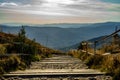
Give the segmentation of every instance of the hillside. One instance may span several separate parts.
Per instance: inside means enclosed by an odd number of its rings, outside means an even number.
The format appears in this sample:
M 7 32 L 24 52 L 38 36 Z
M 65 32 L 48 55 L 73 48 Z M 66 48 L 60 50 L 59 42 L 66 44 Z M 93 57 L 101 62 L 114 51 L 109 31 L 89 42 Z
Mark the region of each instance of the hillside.
M 80 42 L 78 43 L 77 43 L 73 45 L 66 47 L 60 48 L 59 50 L 67 52 L 67 51 L 71 50 L 78 49 L 78 45 L 79 46 L 81 42 Z M 88 40 L 84 40 L 90 42 L 91 43 L 91 47 L 95 46 L 94 45 L 94 41 L 98 40 L 106 36 L 99 36 L 101 37 L 96 37 Z M 102 45 L 97 44 L 97 47 L 100 47 Z M 111 38 L 110 39 L 111 41 Z
M 19 45 L 23 43 L 19 41 L 17 41 L 18 37 L 18 35 L 10 34 L 5 33 L 1 32 L 0 32 L 0 45 L 4 45 L 3 46 L 5 45 L 5 47 L 9 46 L 13 46 L 14 48 L 14 45 Z M 36 46 L 38 49 L 40 53 L 40 54 L 45 53 L 52 53 L 56 51 L 54 50 L 41 45 L 40 43 L 35 42 L 35 40 L 31 40 L 26 37 L 25 40 L 26 41 L 22 44 L 28 45 L 32 44 Z M 11 52 L 9 53 L 16 52 L 20 52 L 16 50 L 18 49 L 13 49 L 13 50 L 12 52 L 12 47 L 10 52 L 8 49 L 6 53 Z M 43 52 L 43 50 L 44 50 L 44 51 Z
M 80 42 L 84 40 L 88 40 L 96 37 L 101 36 L 107 35 L 113 32 L 114 31 L 116 26 L 120 26 L 120 22 L 107 22 L 105 23 L 86 24 L 49 24 L 43 25 L 31 26 L 27 26 L 25 27 L 27 34 L 25 35 L 31 39 L 34 39 L 35 38 L 37 42 L 38 42 L 45 46 L 57 49 L 73 45 Z M 20 28 L 19 26 L 13 26 L 5 25 L 1 25 L 3 32 L 12 33 L 18 33 L 18 32 Z
M 12 71 L 17 70 L 25 70 L 23 69 L 28 68 L 32 61 L 38 61 L 46 57 L 51 57 L 51 55 L 55 53 L 59 53 L 61 52 L 45 47 L 40 44 L 36 42 L 35 42 L 34 38 L 33 40 L 28 39 L 25 35 L 25 32 L 23 27 L 22 30 L 21 28 L 19 34 L 15 35 L 13 34 L 0 32 L 0 77 L 1 75 L 1 74 Z

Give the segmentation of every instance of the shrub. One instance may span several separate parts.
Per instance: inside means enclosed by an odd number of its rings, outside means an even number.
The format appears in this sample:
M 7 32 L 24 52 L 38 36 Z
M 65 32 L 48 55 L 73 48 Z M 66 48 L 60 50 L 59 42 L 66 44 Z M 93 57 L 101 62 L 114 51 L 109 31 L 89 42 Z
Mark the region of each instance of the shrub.
M 0 54 L 5 54 L 6 52 L 6 48 L 2 45 L 0 45 Z
M 34 61 L 32 62 L 36 61 L 40 61 L 41 60 L 41 56 L 37 54 L 35 55 L 31 55 L 31 61 Z
M 85 60 L 85 62 L 89 67 L 94 68 L 100 68 L 102 64 L 103 60 L 103 56 L 101 55 L 93 55 L 89 57 Z
M 0 66 L 0 75 L 4 73 L 4 71 L 2 66 Z M 1 63 L 0 62 L 0 64 L 1 64 Z
M 117 70 L 116 68 L 115 75 L 113 76 L 113 80 L 120 80 L 120 68 L 118 68 Z
M 79 58 L 80 54 L 80 51 L 74 50 L 72 50 L 68 52 L 68 54 L 74 57 Z

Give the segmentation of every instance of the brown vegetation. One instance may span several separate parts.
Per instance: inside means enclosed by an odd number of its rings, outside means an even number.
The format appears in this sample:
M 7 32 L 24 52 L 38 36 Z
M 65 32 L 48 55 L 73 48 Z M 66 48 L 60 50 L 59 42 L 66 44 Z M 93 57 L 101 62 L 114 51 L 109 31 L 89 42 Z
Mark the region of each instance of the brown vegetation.
M 25 34 L 25 29 L 22 25 L 22 27 L 19 33 L 18 34 L 18 35 L 9 34 L 1 32 L 0 33 L 0 74 L 1 74 L 11 71 L 19 69 L 22 69 L 23 70 L 30 65 L 31 61 L 37 61 L 42 59 L 40 58 L 50 57 L 51 55 L 51 54 L 55 53 L 59 53 L 61 52 L 48 48 L 43 46 L 36 42 L 35 43 L 35 39 L 31 40 L 26 37 Z
M 112 76 L 113 76 L 113 80 L 120 80 L 120 54 L 119 53 L 117 54 L 103 55 L 98 54 L 94 55 L 87 54 L 86 52 L 83 52 L 80 50 L 76 51 L 71 51 L 67 53 L 70 55 L 76 57 L 82 60 L 86 63 L 86 66 L 87 64 L 89 68 L 97 69 L 101 69 L 99 70 L 106 72 L 106 74 L 108 74 Z

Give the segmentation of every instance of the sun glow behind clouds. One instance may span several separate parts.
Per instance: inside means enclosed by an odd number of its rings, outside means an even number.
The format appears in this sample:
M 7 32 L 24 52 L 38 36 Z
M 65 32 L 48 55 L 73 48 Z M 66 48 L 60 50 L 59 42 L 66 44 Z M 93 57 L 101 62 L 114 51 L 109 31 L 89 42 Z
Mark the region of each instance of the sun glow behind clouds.
M 7 6 L 19 6 L 15 3 L 11 2 L 7 3 L 1 3 L 0 7 L 1 6 L 4 6 L 2 7 Z
M 20 1 L 16 0 L 6 0 L 3 2 L 0 1 L 0 21 L 4 20 L 5 22 L 5 16 L 7 15 L 3 16 L 3 15 L 1 16 L 2 13 L 6 13 L 10 12 L 12 14 L 7 14 L 8 18 L 6 19 L 10 21 L 15 18 L 16 20 L 20 21 L 21 19 L 20 17 L 24 17 L 22 18 L 22 21 L 24 21 L 23 19 L 27 17 L 23 16 L 13 16 L 16 14 L 21 14 L 28 15 L 27 18 L 29 18 L 29 16 L 31 20 L 35 20 L 36 18 L 36 21 L 41 19 L 41 18 L 47 22 L 53 22 L 55 23 L 60 21 L 58 20 L 65 22 L 75 22 L 77 19 L 77 22 L 85 22 L 98 21 L 102 21 L 106 20 L 107 21 L 111 20 L 115 21 L 117 19 L 119 22 L 118 18 L 120 18 L 119 13 L 120 15 L 120 11 L 119 9 L 120 5 L 119 4 L 111 3 L 102 2 L 101 0 L 27 0 L 29 1 L 25 0 Z M 14 18 L 9 18 L 9 16 L 11 16 Z M 113 18 L 114 15 L 114 20 Z M 69 20 L 70 19 L 72 20 Z M 49 20 L 51 21 L 48 21 Z M 68 21 L 65 21 L 66 20 Z
M 71 0 L 45 0 L 49 3 L 54 3 L 67 4 L 71 4 L 75 2 Z

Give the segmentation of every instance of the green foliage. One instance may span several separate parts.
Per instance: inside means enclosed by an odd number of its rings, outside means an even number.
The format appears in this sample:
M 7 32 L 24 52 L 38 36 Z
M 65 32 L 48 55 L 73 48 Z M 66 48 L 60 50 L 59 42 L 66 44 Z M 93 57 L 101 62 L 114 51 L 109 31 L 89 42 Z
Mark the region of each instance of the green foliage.
M 9 54 L 14 54 L 14 55 L 6 56 L 0 56 L 0 74 L 1 74 L 12 71 L 20 69 L 18 70 L 24 70 L 24 69 L 29 67 L 32 61 L 40 61 L 41 59 L 42 58 L 51 57 L 51 53 L 52 54 L 56 53 L 54 54 L 60 53 L 59 51 L 48 48 L 43 46 L 36 42 L 35 43 L 35 39 L 31 40 L 26 38 L 28 37 L 25 36 L 26 31 L 25 33 L 25 29 L 23 25 L 19 33 L 18 34 L 18 35 L 7 34 L 5 33 L 0 33 L 0 54 L 8 53 Z M 23 56 L 21 55 L 17 56 L 19 55 L 15 55 L 15 54 L 28 54 L 24 56 L 24 55 Z
M 40 61 L 41 60 L 41 56 L 39 55 L 33 55 L 35 56 L 31 56 L 31 60 L 34 62 L 35 61 Z
M 26 39 L 28 38 L 25 36 L 26 32 L 25 33 L 25 28 L 23 25 L 22 28 L 21 27 L 19 34 L 18 32 L 18 36 L 15 37 L 13 41 L 15 42 L 11 42 L 14 44 L 9 44 L 7 47 L 8 53 L 12 53 L 12 52 L 16 53 L 20 53 L 31 54 L 36 54 L 37 53 L 37 49 L 35 41 L 35 39 L 33 40 Z
M 19 42 L 23 42 L 24 44 L 25 40 L 26 36 L 25 37 L 26 32 L 25 31 L 25 27 L 23 25 L 19 33 L 18 34 L 18 40 Z

